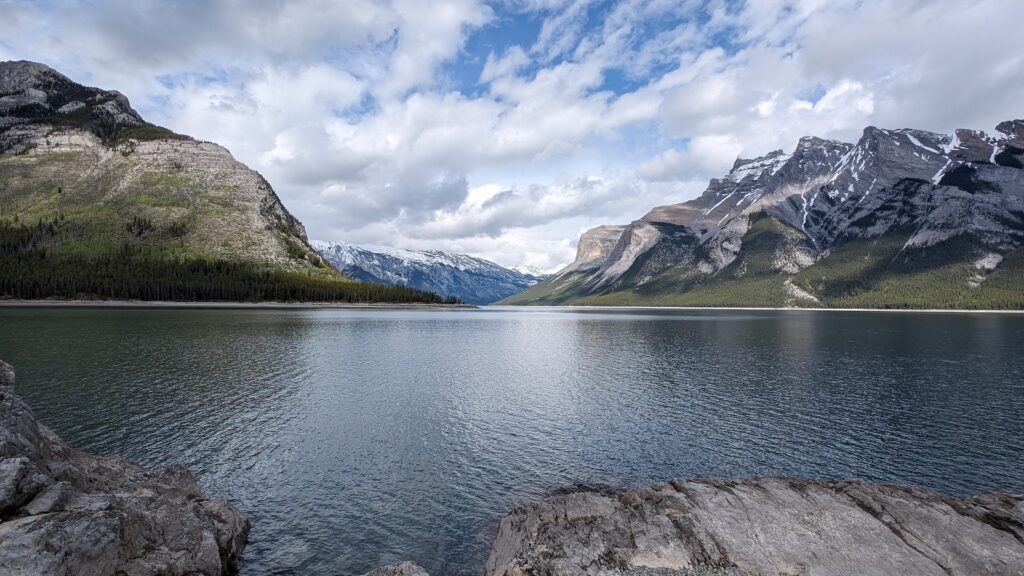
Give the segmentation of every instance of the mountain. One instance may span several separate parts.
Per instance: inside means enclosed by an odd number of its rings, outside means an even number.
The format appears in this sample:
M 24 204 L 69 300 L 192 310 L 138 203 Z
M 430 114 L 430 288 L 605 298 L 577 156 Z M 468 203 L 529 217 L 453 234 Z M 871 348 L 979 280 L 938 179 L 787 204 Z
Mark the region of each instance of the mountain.
M 503 302 L 511 304 L 595 304 L 709 306 L 780 306 L 958 308 L 1024 308 L 1024 253 L 1019 249 L 1024 238 L 1024 120 L 1002 122 L 992 134 L 968 129 L 945 135 L 910 129 L 890 130 L 868 127 L 856 144 L 805 136 L 790 154 L 777 150 L 756 159 L 738 159 L 727 176 L 712 180 L 700 198 L 655 209 L 626 226 L 603 226 L 584 232 L 578 244 L 576 260 L 544 282 Z
M 378 246 L 357 246 L 339 242 L 312 241 L 312 245 L 323 258 L 352 279 L 387 285 L 406 286 L 447 296 L 453 296 L 468 304 L 489 304 L 523 291 L 546 278 L 540 274 L 527 273 L 502 267 L 492 262 L 471 256 L 437 251 L 411 251 Z
M 542 280 L 551 275 L 546 273 L 538 267 L 521 264 L 513 267 L 509 269 L 524 275 L 529 276 Z
M 145 122 L 121 93 L 82 86 L 43 64 L 20 61 L 0 64 L 0 298 L 92 297 L 191 300 L 437 300 L 435 295 L 354 283 L 326 264 L 309 245 L 303 225 L 290 214 L 265 178 L 234 159 L 226 149 Z

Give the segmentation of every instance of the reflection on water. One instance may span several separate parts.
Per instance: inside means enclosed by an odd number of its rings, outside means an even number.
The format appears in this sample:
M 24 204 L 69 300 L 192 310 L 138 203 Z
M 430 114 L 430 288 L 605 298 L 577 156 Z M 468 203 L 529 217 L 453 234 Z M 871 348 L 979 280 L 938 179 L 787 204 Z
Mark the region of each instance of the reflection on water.
M 630 486 L 681 476 L 729 477 L 778 474 L 914 483 L 957 494 L 996 489 L 1024 490 L 1024 316 L 991 315 L 773 312 L 488 309 L 479 311 L 115 310 L 0 309 L 0 357 L 16 365 L 19 391 L 39 417 L 79 449 L 117 454 L 151 465 L 184 464 L 195 472 L 208 493 L 229 498 L 249 514 L 254 526 L 244 574 L 360 574 L 379 564 L 412 558 L 436 574 L 480 574 L 496 521 L 509 508 L 577 482 Z

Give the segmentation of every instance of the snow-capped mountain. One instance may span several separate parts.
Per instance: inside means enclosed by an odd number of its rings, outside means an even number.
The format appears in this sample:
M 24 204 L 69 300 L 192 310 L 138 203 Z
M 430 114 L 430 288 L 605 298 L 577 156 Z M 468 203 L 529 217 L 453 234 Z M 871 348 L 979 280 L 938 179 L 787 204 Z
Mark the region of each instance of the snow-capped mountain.
M 656 208 L 627 226 L 603 226 L 586 232 L 579 241 L 577 259 L 546 282 L 514 298 L 519 303 L 563 303 L 589 298 L 593 302 L 690 302 L 693 291 L 701 292 L 700 301 L 739 305 L 749 296 L 761 302 L 790 302 L 796 297 L 824 302 L 837 277 L 857 269 L 862 278 L 846 278 L 840 301 L 885 288 L 889 292 L 870 301 L 867 296 L 855 302 L 906 306 L 915 282 L 952 283 L 962 294 L 947 290 L 951 306 L 967 305 L 992 288 L 986 277 L 1016 277 L 1016 253 L 1024 238 L 1024 119 L 1000 123 L 993 133 L 962 129 L 946 135 L 911 129 L 887 130 L 868 126 L 856 144 L 805 136 L 791 153 L 777 150 L 755 159 L 738 159 L 726 177 L 712 180 L 704 193 L 694 200 Z M 753 266 L 765 260 L 763 291 L 740 296 L 732 279 L 751 283 Z M 1018 297 L 1024 303 L 1024 289 L 990 296 L 1001 301 Z M 878 263 L 880 239 L 896 247 Z M 974 261 L 995 262 L 1003 265 L 973 266 Z M 779 298 L 761 300 L 778 287 Z M 859 260 L 843 261 L 856 250 Z M 871 270 L 860 262 L 875 262 Z
M 510 269 L 524 275 L 539 278 L 545 278 L 550 276 L 538 267 L 522 264 L 513 267 Z
M 454 295 L 469 304 L 488 304 L 516 294 L 543 280 L 547 276 L 505 268 L 489 261 L 471 256 L 437 251 L 416 251 L 369 245 L 353 245 L 342 242 L 312 241 L 311 245 L 326 260 L 349 277 L 358 280 L 383 284 L 407 286 L 433 292 L 445 297 Z

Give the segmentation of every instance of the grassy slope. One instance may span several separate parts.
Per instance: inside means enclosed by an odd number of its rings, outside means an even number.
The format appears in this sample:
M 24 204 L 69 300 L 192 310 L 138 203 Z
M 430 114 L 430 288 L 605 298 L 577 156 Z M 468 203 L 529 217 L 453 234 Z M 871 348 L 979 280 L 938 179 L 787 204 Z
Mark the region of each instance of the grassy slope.
M 898 308 L 1024 309 L 1024 251 L 1011 251 L 996 270 L 987 274 L 976 269 L 972 263 L 988 250 L 968 238 L 956 238 L 924 250 L 900 252 L 910 234 L 898 233 L 875 239 L 856 239 L 840 245 L 827 257 L 792 276 L 773 269 L 773 254 L 781 243 L 799 239 L 801 233 L 772 219 L 762 218 L 753 221 L 744 241 L 741 256 L 713 277 L 698 275 L 691 264 L 676 266 L 637 288 L 580 296 L 581 287 L 569 281 L 555 293 L 570 296 L 558 298 L 551 295 L 552 287 L 543 283 L 502 302 L 513 304 L 574 304 L 579 305 L 768 307 L 799 306 Z M 821 303 L 794 299 L 785 288 L 786 280 L 818 297 Z M 979 287 L 973 288 L 967 284 L 970 277 L 984 277 Z
M 570 273 L 563 276 L 553 277 L 543 282 L 537 284 L 524 291 L 496 303 L 500 305 L 557 305 L 575 303 L 585 292 L 582 283 L 583 275 L 576 273 Z
M 210 185 L 196 180 L 186 173 L 152 171 L 132 174 L 137 167 L 130 158 L 116 154 L 99 169 L 90 153 L 65 152 L 42 155 L 0 156 L 0 222 L 33 224 L 39 221 L 62 221 L 67 234 L 52 246 L 56 253 L 89 256 L 107 253 L 121 248 L 124 242 L 177 256 L 215 258 L 223 255 L 226 246 L 237 258 L 258 261 L 260 254 L 245 254 L 245 240 L 238 231 L 236 212 L 240 208 L 232 204 L 231 187 L 221 184 Z M 340 274 L 324 264 L 316 254 L 293 240 L 294 232 L 289 230 L 267 231 L 276 235 L 282 248 L 295 255 L 288 267 L 294 270 L 308 270 L 317 276 L 341 278 Z M 152 225 L 126 234 L 128 224 L 140 218 Z

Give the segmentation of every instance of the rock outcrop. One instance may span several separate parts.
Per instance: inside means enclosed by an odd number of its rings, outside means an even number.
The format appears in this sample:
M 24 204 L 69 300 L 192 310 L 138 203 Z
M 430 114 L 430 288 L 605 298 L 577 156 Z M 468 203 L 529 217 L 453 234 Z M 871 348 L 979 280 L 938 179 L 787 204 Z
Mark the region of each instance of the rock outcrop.
M 951 498 L 913 487 L 875 485 L 854 481 L 819 482 L 781 478 L 758 478 L 738 481 L 678 480 L 631 492 L 581 491 L 516 509 L 501 521 L 486 569 L 486 576 L 550 575 L 555 576 L 673 574 L 683 576 L 831 575 L 885 576 L 1024 576 L 1024 495 L 988 494 L 971 498 Z
M 608 257 L 619 241 L 625 229 L 625 226 L 603 225 L 585 231 L 581 236 L 577 245 L 577 252 L 575 260 L 570 265 L 560 272 L 562 274 L 573 271 L 590 269 L 600 267 Z
M 25 61 L 0 62 L 0 151 L 24 152 L 32 145 L 32 141 L 49 132 L 52 125 L 74 125 L 102 137 L 108 137 L 120 130 L 145 126 L 145 122 L 131 107 L 127 98 L 117 91 L 108 91 L 79 85 L 46 65 Z
M 14 394 L 14 373 L 10 366 L 0 361 L 0 573 L 9 576 L 29 576 L 65 574 L 80 576 L 123 575 L 199 575 L 212 576 L 235 573 L 248 534 L 249 522 L 241 512 L 223 500 L 205 499 L 193 475 L 182 466 L 150 470 L 118 458 L 99 457 L 75 451 L 47 428 L 37 423 L 27 405 Z
M 387 565 L 372 570 L 363 576 L 428 576 L 427 571 L 415 563 L 408 561 Z

